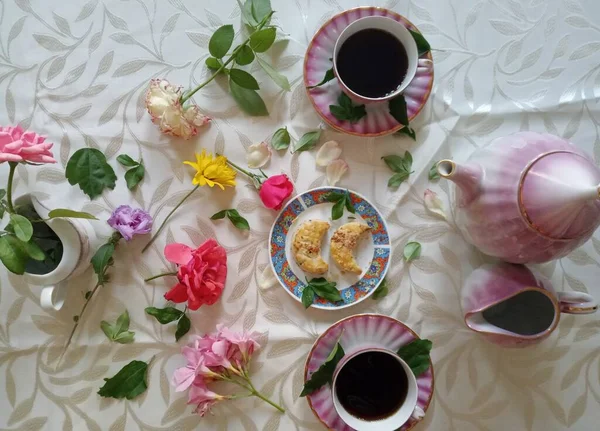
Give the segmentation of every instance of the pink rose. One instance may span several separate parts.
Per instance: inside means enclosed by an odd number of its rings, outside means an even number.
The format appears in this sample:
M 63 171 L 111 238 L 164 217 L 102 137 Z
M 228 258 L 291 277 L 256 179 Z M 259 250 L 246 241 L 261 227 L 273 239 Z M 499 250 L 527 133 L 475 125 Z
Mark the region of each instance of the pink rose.
M 165 247 L 164 253 L 167 260 L 178 265 L 178 276 L 179 283 L 172 288 L 164 295 L 166 299 L 178 303 L 187 302 L 189 310 L 196 310 L 202 305 L 212 305 L 219 299 L 223 291 L 227 275 L 227 257 L 225 249 L 213 239 L 209 239 L 194 250 L 183 244 L 170 244 Z
M 45 142 L 45 138 L 33 132 L 25 132 L 20 126 L 14 127 L 4 127 L 0 126 L 0 163 L 5 162 L 22 162 L 45 163 L 56 163 L 53 154 L 50 150 L 54 144 Z
M 260 198 L 265 207 L 272 209 L 279 210 L 292 193 L 294 189 L 293 184 L 285 174 L 281 174 L 270 177 L 262 183 L 259 193 Z

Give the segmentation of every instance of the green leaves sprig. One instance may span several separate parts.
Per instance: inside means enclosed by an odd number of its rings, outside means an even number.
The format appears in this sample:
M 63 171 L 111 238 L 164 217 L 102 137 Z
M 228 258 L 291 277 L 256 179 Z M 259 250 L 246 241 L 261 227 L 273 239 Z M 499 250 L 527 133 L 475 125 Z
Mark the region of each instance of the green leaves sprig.
M 132 343 L 134 341 L 134 337 L 135 333 L 129 330 L 130 321 L 129 314 L 126 309 L 117 319 L 115 324 L 111 324 L 105 320 L 101 321 L 100 326 L 102 330 L 108 339 L 117 343 L 124 344 Z
M 67 162 L 65 174 L 69 184 L 73 185 L 77 184 L 80 189 L 92 199 L 102 194 L 104 188 L 114 189 L 117 178 L 113 169 L 107 162 L 104 154 L 99 150 L 92 148 L 83 148 L 75 152 Z
M 342 298 L 339 291 L 336 287 L 337 283 L 328 281 L 324 278 L 320 277 L 318 278 L 314 278 L 310 280 L 307 279 L 307 284 L 303 290 L 301 299 L 305 308 L 309 307 L 313 304 L 315 296 L 318 296 L 332 302 L 342 301 Z
M 191 321 L 184 311 L 179 310 L 173 307 L 167 307 L 160 309 L 153 307 L 146 307 L 145 312 L 149 315 L 155 317 L 158 322 L 162 324 L 168 324 L 177 320 L 177 324 L 175 336 L 177 341 L 190 331 L 191 325 Z
M 367 115 L 365 105 L 355 105 L 350 98 L 350 97 L 343 92 L 341 92 L 337 100 L 338 105 L 331 105 L 329 106 L 331 114 L 336 118 L 341 121 L 345 121 L 346 120 L 352 123 L 356 123 L 362 118 Z
M 312 374 L 309 380 L 305 382 L 303 389 L 299 397 L 304 397 L 311 394 L 326 384 L 332 384 L 333 376 L 335 370 L 338 364 L 345 354 L 344 350 L 338 341 L 335 346 L 319 369 Z
M 341 218 L 343 214 L 344 208 L 345 208 L 351 213 L 355 214 L 355 209 L 353 204 L 348 189 L 344 192 L 332 192 L 325 196 L 325 200 L 329 202 L 333 202 L 334 204 L 332 208 L 332 214 L 331 216 L 332 220 L 337 220 Z
M 117 157 L 117 161 L 123 166 L 130 169 L 127 170 L 124 176 L 129 190 L 133 190 L 139 183 L 144 178 L 145 172 L 145 168 L 141 159 L 138 163 L 128 155 L 122 154 Z
M 399 349 L 397 353 L 409 366 L 416 377 L 417 377 L 427 371 L 430 366 L 430 352 L 432 348 L 432 342 L 427 339 L 417 339 Z
M 305 133 L 298 141 L 295 146 L 293 153 L 297 152 L 301 152 L 310 150 L 316 146 L 320 138 L 322 131 L 320 128 L 319 130 Z
M 126 365 L 114 376 L 110 378 L 105 378 L 105 384 L 101 387 L 97 393 L 103 397 L 109 397 L 119 399 L 125 398 L 131 400 L 135 398 L 147 390 L 147 375 L 148 363 L 142 361 L 134 360 Z
M 233 225 L 237 228 L 241 230 L 251 230 L 248 222 L 245 218 L 241 216 L 237 210 L 233 209 L 227 209 L 216 213 L 210 217 L 212 221 L 213 220 L 218 220 L 227 217 Z
M 406 180 L 413 171 L 411 171 L 413 161 L 411 153 L 408 151 L 406 151 L 403 157 L 396 155 L 390 155 L 382 157 L 382 159 L 391 170 L 396 173 L 389 179 L 388 183 L 388 187 L 392 187 L 396 188 L 400 186 L 400 184 Z
M 404 261 L 409 262 L 420 257 L 421 253 L 421 244 L 417 242 L 408 242 L 405 246 L 403 252 Z

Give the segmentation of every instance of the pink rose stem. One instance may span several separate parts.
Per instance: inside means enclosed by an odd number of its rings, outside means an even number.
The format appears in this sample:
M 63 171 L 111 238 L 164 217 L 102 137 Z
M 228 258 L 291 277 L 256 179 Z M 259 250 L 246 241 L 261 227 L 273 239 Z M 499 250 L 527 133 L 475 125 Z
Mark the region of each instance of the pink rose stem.
M 175 276 L 179 273 L 176 271 L 172 271 L 174 272 L 167 272 L 152 276 L 144 280 L 146 282 L 162 277 L 169 276 Z
M 12 200 L 12 188 L 15 170 L 18 164 L 17 162 L 9 162 L 9 172 L 7 190 L 7 200 L 8 212 L 11 213 L 15 213 Z
M 221 72 L 234 60 L 236 55 L 241 49 L 247 45 L 253 35 L 264 27 L 268 21 L 274 13 L 274 11 L 272 11 L 261 21 L 255 29 L 253 33 L 251 33 L 249 37 L 232 52 L 228 60 L 224 63 L 223 63 L 219 69 L 217 69 L 211 77 L 203 83 L 199 85 L 188 94 L 180 98 L 181 106 L 198 91 L 212 81 Z
M 151 238 L 150 240 L 142 250 L 141 253 L 144 253 L 153 243 L 157 238 L 160 233 L 163 229 L 166 223 L 173 213 L 183 204 L 185 200 L 195 192 L 199 187 L 199 185 L 196 185 L 176 206 L 172 209 L 163 221 L 156 232 Z

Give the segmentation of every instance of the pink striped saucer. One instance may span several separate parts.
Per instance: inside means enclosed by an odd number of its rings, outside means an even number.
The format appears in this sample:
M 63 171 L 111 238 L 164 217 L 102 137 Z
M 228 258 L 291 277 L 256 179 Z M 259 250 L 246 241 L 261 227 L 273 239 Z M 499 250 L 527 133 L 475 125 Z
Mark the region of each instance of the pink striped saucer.
M 310 43 L 305 56 L 304 67 L 304 81 L 305 87 L 315 85 L 323 79 L 327 70 L 332 67 L 331 59 L 336 41 L 340 33 L 351 23 L 361 18 L 369 16 L 385 16 L 402 23 L 412 31 L 419 32 L 416 26 L 402 16 L 392 11 L 377 7 L 357 7 L 343 12 L 335 16 L 325 23 L 317 32 Z M 318 114 L 333 128 L 341 132 L 359 136 L 372 137 L 382 136 L 394 133 L 404 127 L 400 124 L 388 113 L 388 102 L 377 103 L 366 105 L 367 115 L 354 124 L 336 119 L 330 112 L 329 106 L 337 104 L 337 99 L 342 91 L 337 80 L 333 79 L 324 85 L 307 91 L 308 96 Z M 415 76 L 408 87 L 403 92 L 407 105 L 409 121 L 413 119 L 422 109 L 429 97 L 432 88 L 434 76 L 431 51 L 421 56 Z
M 332 350 L 339 339 L 346 355 L 368 347 L 376 347 L 390 350 L 395 352 L 402 346 L 420 337 L 402 322 L 390 317 L 378 314 L 360 314 L 347 317 L 333 324 L 316 340 L 306 360 L 304 376 L 304 381 L 321 366 Z M 352 431 L 353 429 L 344 422 L 337 413 L 334 407 L 331 387 L 327 384 L 306 397 L 310 408 L 321 423 L 328 429 L 336 431 Z M 417 405 L 426 413 L 433 395 L 434 385 L 433 364 L 428 370 L 417 378 L 417 383 L 419 390 Z M 413 428 L 419 421 L 412 418 L 401 427 L 399 431 L 407 431 Z

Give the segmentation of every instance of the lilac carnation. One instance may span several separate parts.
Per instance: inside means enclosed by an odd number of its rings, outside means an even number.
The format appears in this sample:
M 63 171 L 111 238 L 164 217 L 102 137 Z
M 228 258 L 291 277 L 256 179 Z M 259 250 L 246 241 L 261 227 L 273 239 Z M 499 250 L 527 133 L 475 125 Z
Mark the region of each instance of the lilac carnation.
M 152 219 L 149 213 L 141 209 L 134 209 L 128 205 L 121 205 L 115 210 L 107 221 L 109 225 L 120 233 L 124 239 L 128 241 L 132 239 L 134 235 L 141 234 L 146 234 L 150 232 L 152 228 Z

